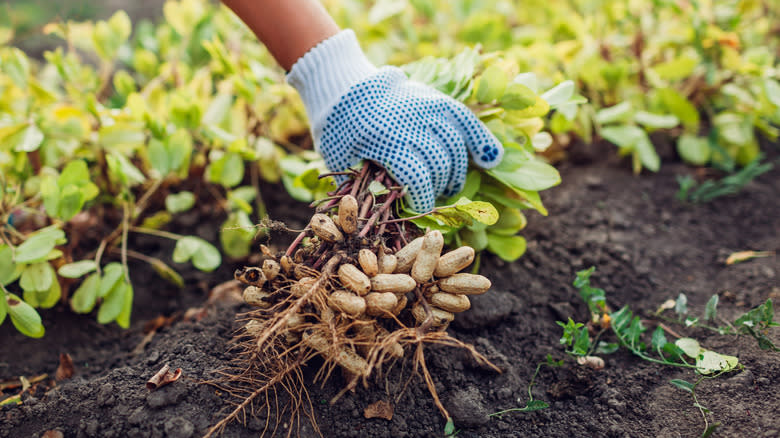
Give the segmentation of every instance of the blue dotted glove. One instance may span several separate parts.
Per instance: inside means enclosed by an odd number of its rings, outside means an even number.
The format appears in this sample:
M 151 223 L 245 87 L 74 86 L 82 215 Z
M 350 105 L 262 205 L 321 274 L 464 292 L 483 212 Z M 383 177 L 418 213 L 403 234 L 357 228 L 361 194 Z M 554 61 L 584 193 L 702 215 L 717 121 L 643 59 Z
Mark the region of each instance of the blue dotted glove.
M 499 164 L 504 151 L 500 143 L 466 106 L 428 86 L 410 81 L 400 69 L 393 67 L 376 68 L 368 62 L 359 47 L 352 31 L 346 30 L 328 39 L 310 51 L 293 66 L 288 80 L 301 94 L 309 117 L 316 146 L 332 171 L 342 171 L 366 159 L 380 163 L 397 182 L 408 187 L 407 198 L 414 211 L 427 212 L 434 208 L 436 197 L 454 195 L 462 189 L 468 166 L 467 148 L 477 165 L 488 168 Z

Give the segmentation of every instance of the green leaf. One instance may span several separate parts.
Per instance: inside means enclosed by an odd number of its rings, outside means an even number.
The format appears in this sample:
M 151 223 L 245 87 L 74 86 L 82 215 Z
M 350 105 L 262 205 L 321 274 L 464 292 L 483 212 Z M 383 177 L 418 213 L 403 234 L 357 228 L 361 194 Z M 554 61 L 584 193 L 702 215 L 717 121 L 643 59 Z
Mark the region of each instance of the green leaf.
M 101 279 L 99 273 L 94 273 L 85 279 L 74 293 L 71 299 L 71 307 L 74 312 L 83 314 L 91 312 L 95 305 L 98 297 L 98 293 L 101 283 Z
M 106 265 L 103 270 L 103 274 L 98 292 L 98 297 L 104 298 L 112 292 L 124 277 L 124 270 L 122 264 L 115 262 L 113 262 Z
M 41 322 L 41 318 L 35 309 L 31 306 L 23 301 L 17 296 L 13 294 L 7 294 L 6 298 L 7 308 L 13 324 L 17 330 L 26 336 L 34 338 L 41 338 L 45 334 L 45 330 Z
M 527 157 L 524 152 L 514 149 L 506 149 L 504 157 L 499 165 L 487 171 L 488 174 L 510 187 L 522 190 L 537 191 L 546 189 L 559 184 L 561 180 L 558 171 L 552 166 L 534 157 Z
M 677 379 L 673 379 L 669 381 L 672 385 L 687 392 L 692 393 L 694 388 L 694 384 L 691 383 L 684 380 Z
M 537 99 L 541 99 L 530 89 L 522 84 L 512 82 L 507 88 L 500 101 L 500 105 L 507 110 L 523 110 L 533 106 L 537 103 Z
M 697 358 L 696 363 L 697 371 L 703 374 L 710 374 L 720 372 L 726 372 L 734 370 L 739 365 L 739 361 L 737 357 L 728 355 L 725 355 L 711 351 L 703 351 Z
M 0 324 L 1 326 L 6 317 L 7 313 L 7 304 L 5 299 L 0 299 Z
M 239 153 L 233 152 L 228 152 L 219 159 L 211 163 L 208 172 L 208 176 L 210 181 L 221 184 L 226 187 L 233 187 L 239 184 L 243 180 L 244 174 L 244 163 Z
M 53 280 L 51 284 L 49 289 L 45 291 L 40 291 L 36 292 L 38 302 L 41 308 L 46 309 L 50 308 L 56 305 L 59 301 L 61 297 L 61 286 L 58 280 L 55 276 L 53 268 L 49 267 Z
M 182 191 L 178 193 L 172 193 L 166 196 L 165 203 L 167 211 L 173 214 L 184 212 L 192 208 L 195 203 L 195 197 L 193 193 L 188 191 Z
M 598 111 L 595 116 L 595 120 L 598 124 L 603 125 L 616 122 L 629 120 L 632 111 L 632 107 L 629 101 L 624 101 L 611 107 L 603 108 Z
M 151 259 L 149 262 L 154 270 L 164 279 L 180 288 L 183 288 L 185 284 L 183 279 L 180 274 L 165 263 L 158 259 Z
M 682 350 L 688 356 L 692 358 L 697 358 L 702 350 L 700 346 L 699 342 L 694 339 L 690 338 L 678 338 L 674 344 Z
M 107 324 L 117 319 L 117 318 L 122 312 L 125 305 L 125 296 L 128 292 L 127 283 L 123 281 L 116 284 L 104 298 L 98 311 L 97 320 L 100 324 Z
M 587 355 L 588 351 L 590 350 L 591 344 L 587 327 L 582 327 L 579 331 L 573 345 L 572 349 L 572 353 L 578 356 L 583 356 Z
M 106 157 L 110 174 L 118 180 L 121 185 L 131 187 L 142 183 L 146 181 L 146 178 L 143 173 L 124 156 L 116 153 L 112 153 Z
M 16 248 L 15 259 L 15 263 L 28 263 L 46 257 L 57 244 L 64 243 L 65 235 L 63 231 L 52 227 L 48 227 L 40 230 L 26 239 L 23 243 Z
M 186 236 L 178 240 L 173 255 L 173 260 L 177 263 L 184 263 L 191 259 L 194 266 L 199 269 L 207 272 L 212 271 L 220 265 L 221 261 L 221 256 L 218 250 L 212 245 L 206 241 L 200 238 L 192 236 Z
M 548 102 L 549 106 L 553 108 L 570 100 L 574 94 L 575 86 L 574 82 L 570 80 L 566 80 L 547 91 L 541 95 L 541 98 Z
M 677 144 L 677 150 L 682 159 L 688 163 L 699 166 L 705 165 L 710 161 L 711 155 L 711 150 L 708 139 L 689 134 L 684 134 L 679 137 Z
M 445 437 L 449 437 L 454 435 L 455 431 L 455 427 L 454 422 L 452 418 L 448 418 L 446 424 L 445 423 L 444 433 Z
M 495 65 L 491 65 L 485 69 L 479 79 L 479 84 L 477 88 L 476 95 L 477 101 L 481 103 L 489 103 L 501 98 L 507 88 L 508 80 L 506 73 L 499 67 Z
M 55 276 L 52 266 L 47 262 L 40 262 L 35 264 L 27 265 L 22 272 L 19 284 L 22 289 L 27 292 L 41 292 L 49 290 L 53 281 L 55 281 Z
M 508 207 L 501 210 L 498 221 L 494 225 L 490 227 L 489 231 L 491 234 L 507 236 L 512 236 L 525 227 L 527 223 L 527 220 L 524 214 L 517 208 Z
M 637 111 L 634 115 L 634 121 L 649 128 L 662 129 L 670 129 L 680 124 L 680 120 L 674 115 L 657 114 L 644 111 Z
M 24 131 L 16 135 L 18 139 L 17 143 L 14 148 L 15 151 L 20 152 L 31 152 L 37 150 L 43 141 L 44 135 L 38 127 L 34 124 L 30 124 Z
M 21 269 L 22 267 L 16 264 L 13 259 L 13 249 L 6 245 L 0 245 L 0 285 L 6 285 L 16 280 L 21 274 Z
M 687 296 L 681 292 L 675 302 L 675 313 L 681 316 L 688 313 L 687 304 Z
M 231 213 L 223 224 L 220 230 L 220 242 L 223 250 L 229 257 L 236 258 L 246 257 L 250 252 L 250 247 L 256 232 L 247 212 L 238 210 Z
M 84 194 L 78 186 L 71 184 L 66 186 L 60 191 L 58 204 L 57 217 L 65 221 L 69 220 L 81 211 L 86 201 Z
M 524 407 L 519 409 L 520 412 L 530 412 L 545 409 L 549 407 L 549 404 L 541 400 L 529 400 Z
M 464 228 L 459 231 L 459 234 L 462 240 L 464 245 L 471 246 L 474 250 L 478 252 L 483 250 L 487 247 L 488 243 L 488 238 L 487 233 L 484 229 L 478 230 L 472 230 L 468 228 Z
M 775 80 L 767 77 L 764 81 L 764 85 L 766 96 L 771 103 L 776 107 L 780 108 L 780 83 Z
M 667 342 L 663 328 L 659 326 L 653 332 L 651 340 L 651 348 L 655 351 L 659 351 L 663 349 Z
M 686 55 L 682 55 L 676 58 L 656 65 L 651 69 L 661 78 L 667 80 L 676 80 L 688 78 L 698 64 L 697 60 Z
M 511 262 L 516 260 L 526 252 L 526 239 L 521 236 L 511 236 L 496 234 L 489 231 L 487 234 L 487 249 L 501 258 L 506 261 Z
M 697 109 L 688 99 L 673 88 L 665 88 L 655 90 L 666 110 L 675 115 L 683 124 L 688 131 L 694 133 L 697 131 L 700 120 L 700 116 Z
M 389 193 L 389 191 L 385 185 L 378 181 L 374 180 L 369 183 L 368 190 L 373 196 L 378 196 L 383 195 Z
M 124 293 L 123 295 L 124 299 L 122 304 L 122 308 L 119 314 L 116 319 L 117 324 L 122 328 L 127 329 L 130 325 L 130 316 L 131 318 L 133 300 L 134 292 L 131 284 L 127 283 L 123 283 Z
M 719 300 L 719 296 L 715 293 L 708 301 L 705 307 L 704 319 L 707 321 L 714 321 L 717 315 L 717 307 Z
M 84 275 L 97 269 L 97 266 L 94 260 L 82 260 L 80 261 L 63 265 L 57 271 L 60 276 L 67 278 L 78 278 Z
M 492 225 L 496 223 L 499 217 L 498 212 L 494 206 L 488 202 L 480 201 L 471 201 L 466 198 L 460 198 L 455 204 L 455 209 L 461 212 L 467 213 L 470 217 L 479 222 L 488 225 Z

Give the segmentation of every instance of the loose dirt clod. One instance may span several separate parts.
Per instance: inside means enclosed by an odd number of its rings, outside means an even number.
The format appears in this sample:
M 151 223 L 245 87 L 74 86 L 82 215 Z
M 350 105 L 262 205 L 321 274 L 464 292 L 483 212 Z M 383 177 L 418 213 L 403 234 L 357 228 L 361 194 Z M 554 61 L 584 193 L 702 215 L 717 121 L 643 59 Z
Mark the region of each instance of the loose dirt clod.
M 471 347 L 452 338 L 444 331 L 456 313 L 470 308 L 470 301 L 464 294 L 485 293 L 491 282 L 482 276 L 455 273 L 473 261 L 474 251 L 465 247 L 447 254 L 444 263 L 439 263 L 444 240 L 441 231 L 431 231 L 424 235 L 410 223 L 398 227 L 393 203 L 402 197 L 403 190 L 392 182 L 384 170 L 368 163 L 358 175 L 339 187 L 311 218 L 309 225 L 282 254 L 275 255 L 265 248 L 262 268 L 246 267 L 236 271 L 235 278 L 247 285 L 242 297 L 256 309 L 241 316 L 244 327 L 236 337 L 236 346 L 244 352 L 233 369 L 225 372 L 225 378 L 212 383 L 240 397 L 236 409 L 209 430 L 208 437 L 239 416 L 245 408 L 267 406 L 269 391 L 283 389 L 291 396 L 288 426 L 300 419 L 300 410 L 308 417 L 311 407 L 300 370 L 314 356 L 324 359 L 315 379 L 327 380 L 335 369 L 342 369 L 348 381 L 345 390 L 334 398 L 334 402 L 361 380 L 366 384 L 374 372 L 379 373 L 388 361 L 411 360 L 415 371 L 421 373 L 437 406 L 445 417 L 449 416 L 440 401 L 425 363 L 423 344 L 437 344 L 465 348 L 479 362 L 498 370 Z M 375 195 L 368 191 L 370 181 L 377 181 L 389 188 L 387 194 Z M 254 403 L 257 397 L 265 397 L 265 402 Z

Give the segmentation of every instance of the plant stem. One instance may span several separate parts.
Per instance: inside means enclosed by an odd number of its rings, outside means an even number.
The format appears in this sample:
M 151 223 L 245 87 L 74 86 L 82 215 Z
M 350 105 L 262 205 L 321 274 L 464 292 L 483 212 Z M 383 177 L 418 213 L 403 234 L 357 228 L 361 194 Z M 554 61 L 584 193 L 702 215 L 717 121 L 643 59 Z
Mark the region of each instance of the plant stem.
M 402 222 L 420 218 L 424 217 L 442 210 L 448 208 L 452 208 L 456 206 L 456 204 L 450 205 L 437 207 L 430 211 L 430 212 L 402 218 L 393 219 L 381 222 L 379 225 L 386 224 Z
M 292 255 L 295 250 L 295 249 L 302 241 L 308 233 L 309 229 L 310 229 L 308 225 L 307 225 L 305 229 L 299 233 L 295 240 L 291 243 L 287 250 L 286 249 L 285 255 L 289 256 L 293 256 Z
M 121 249 L 121 261 L 123 268 L 126 281 L 130 283 L 129 269 L 127 263 L 127 245 L 129 225 L 130 213 L 129 202 L 125 201 L 123 204 L 123 217 L 122 226 Z
M 147 228 L 135 226 L 129 226 L 128 229 L 129 231 L 161 237 L 166 238 L 173 240 L 179 240 L 185 236 L 166 231 Z
M 398 194 L 404 192 L 392 192 L 387 197 L 382 207 L 378 210 L 370 217 L 368 221 L 364 227 L 358 235 L 358 237 L 365 237 L 373 226 L 379 217 L 392 206 L 393 202 L 401 195 Z

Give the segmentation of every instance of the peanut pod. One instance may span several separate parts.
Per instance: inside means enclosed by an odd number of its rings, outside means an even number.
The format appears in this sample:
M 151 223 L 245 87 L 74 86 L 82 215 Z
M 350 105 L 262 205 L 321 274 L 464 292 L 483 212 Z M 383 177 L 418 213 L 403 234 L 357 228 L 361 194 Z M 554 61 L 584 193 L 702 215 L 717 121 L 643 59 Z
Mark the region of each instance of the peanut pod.
M 358 224 L 358 204 L 356 198 L 351 195 L 346 195 L 340 199 L 338 210 L 338 221 L 340 226 L 344 233 L 351 234 L 357 230 Z
M 318 213 L 313 215 L 310 221 L 310 225 L 312 230 L 316 236 L 323 240 L 331 243 L 340 242 L 344 240 L 343 234 L 341 232 L 330 217 L 324 214 Z
M 256 337 L 260 335 L 263 329 L 263 323 L 257 320 L 252 319 L 245 324 L 244 328 L 247 334 L 253 337 Z
M 363 248 L 359 252 L 358 257 L 358 261 L 363 272 L 370 277 L 377 275 L 379 270 L 377 257 L 371 250 Z
M 270 259 L 263 260 L 262 271 L 268 281 L 274 280 L 278 275 L 281 269 L 280 264 L 276 260 Z
M 449 312 L 456 313 L 462 312 L 468 310 L 470 307 L 470 301 L 467 296 L 459 294 L 452 294 L 445 292 L 440 292 L 431 295 L 430 302 L 433 306 Z
M 485 293 L 491 286 L 490 280 L 483 276 L 474 274 L 462 273 L 458 273 L 449 277 L 441 279 L 439 282 L 439 288 L 443 291 L 456 294 L 473 295 L 477 295 Z
M 397 295 L 398 301 L 398 303 L 392 311 L 391 313 L 395 316 L 398 316 L 406 307 L 408 303 L 408 298 L 404 295 Z
M 370 287 L 373 292 L 390 292 L 400 294 L 409 292 L 415 289 L 417 284 L 413 278 L 405 274 L 378 274 L 370 279 Z
M 338 273 L 339 279 L 345 287 L 361 296 L 367 295 L 371 287 L 371 281 L 366 275 L 355 266 L 347 263 L 339 266 Z
M 397 266 L 395 270 L 396 273 L 408 273 L 411 269 L 418 252 L 419 252 L 423 245 L 424 237 L 418 237 L 394 254 L 396 255 L 397 261 Z
M 260 287 L 266 282 L 266 278 L 264 274 L 261 269 L 254 267 L 242 267 L 244 268 L 237 269 L 234 273 L 234 278 L 239 281 L 248 285 Z
M 248 304 L 252 306 L 258 307 L 264 309 L 269 309 L 273 304 L 265 300 L 266 299 L 271 296 L 271 294 L 262 290 L 258 287 L 254 286 L 249 286 L 244 289 L 242 296 L 243 300 Z
M 304 316 L 296 313 L 292 315 L 287 319 L 286 324 L 287 330 L 293 332 L 299 332 L 305 329 L 306 320 Z
M 285 255 L 281 257 L 280 261 L 280 265 L 284 273 L 288 275 L 293 268 L 294 267 L 294 263 L 290 257 L 286 255 Z
M 437 265 L 444 243 L 442 233 L 436 229 L 427 233 L 424 238 L 422 246 L 415 259 L 411 271 L 411 276 L 419 283 L 424 283 L 430 280 Z
M 340 311 L 350 316 L 355 317 L 362 315 L 366 310 L 366 301 L 364 298 L 347 291 L 340 290 L 334 292 L 328 296 L 328 304 L 332 309 Z
M 474 248 L 467 246 L 463 246 L 447 253 L 441 256 L 438 261 L 434 274 L 437 277 L 448 277 L 460 271 L 472 263 L 474 259 L 475 253 Z
M 450 322 L 454 320 L 454 314 L 435 307 L 431 307 L 432 321 L 432 326 L 437 327 L 442 327 L 447 326 Z M 418 323 L 423 323 L 427 317 L 424 306 L 419 303 L 412 307 L 412 314 Z
M 358 376 L 362 376 L 368 373 L 368 363 L 361 357 L 350 347 L 344 346 L 337 348 L 333 348 L 326 337 L 321 334 L 309 331 L 303 334 L 303 340 L 304 344 L 317 351 L 327 360 L 333 360 L 345 370 L 351 374 Z
M 366 313 L 371 316 L 389 316 L 398 304 L 398 298 L 394 293 L 388 292 L 372 292 L 365 296 L 366 304 Z
M 297 282 L 292 285 L 290 289 L 291 294 L 297 297 L 301 297 L 309 291 L 316 281 L 316 279 L 312 277 L 303 277 Z
M 391 254 L 387 254 L 380 248 L 378 259 L 378 269 L 379 273 L 387 274 L 391 274 L 395 271 L 397 267 L 398 261 L 396 256 Z

